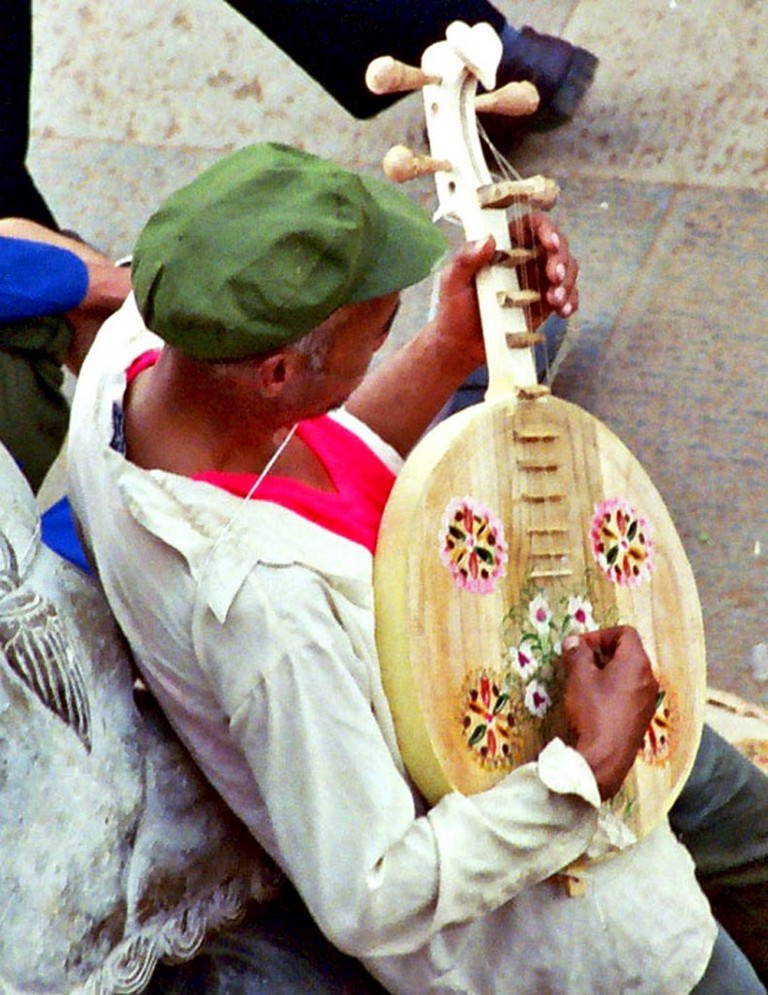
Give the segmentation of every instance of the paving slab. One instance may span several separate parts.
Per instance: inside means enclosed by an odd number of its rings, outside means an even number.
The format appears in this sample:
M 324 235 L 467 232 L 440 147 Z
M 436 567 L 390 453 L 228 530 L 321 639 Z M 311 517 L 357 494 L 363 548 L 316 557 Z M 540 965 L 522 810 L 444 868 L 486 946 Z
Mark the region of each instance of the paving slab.
M 592 50 L 602 60 L 594 84 L 580 113 L 570 125 L 546 136 L 530 137 L 525 146 L 525 160 L 571 172 L 649 182 L 768 189 L 768 75 L 768 5 L 752 0 L 712 3 L 699 0 L 649 0 L 643 3 L 618 5 L 612 0 L 580 0 L 567 24 L 567 38 Z
M 49 0 L 35 8 L 30 165 L 61 224 L 76 228 L 113 254 L 125 253 L 136 235 L 137 225 L 186 174 L 243 145 L 262 140 L 286 142 L 335 159 L 350 167 L 380 173 L 380 162 L 391 144 L 419 144 L 423 130 L 420 96 L 410 95 L 373 121 L 357 121 L 239 14 L 220 0 L 151 0 L 125 8 L 118 19 L 106 0 L 87 0 L 75 9 L 65 0 Z
M 756 647 L 768 640 L 765 617 L 768 576 L 768 511 L 764 502 L 768 489 L 768 417 L 765 406 L 767 309 L 760 291 L 768 262 L 768 196 L 751 191 L 710 191 L 705 200 L 698 191 L 630 186 L 611 189 L 586 181 L 580 185 L 580 207 L 570 207 L 572 232 L 596 224 L 594 198 L 614 196 L 615 210 L 602 213 L 603 225 L 589 243 L 582 282 L 583 310 L 575 322 L 576 341 L 563 366 L 556 388 L 606 422 L 641 460 L 664 497 L 681 534 L 701 590 L 713 682 L 753 698 L 766 697 L 765 684 L 757 681 L 751 666 Z

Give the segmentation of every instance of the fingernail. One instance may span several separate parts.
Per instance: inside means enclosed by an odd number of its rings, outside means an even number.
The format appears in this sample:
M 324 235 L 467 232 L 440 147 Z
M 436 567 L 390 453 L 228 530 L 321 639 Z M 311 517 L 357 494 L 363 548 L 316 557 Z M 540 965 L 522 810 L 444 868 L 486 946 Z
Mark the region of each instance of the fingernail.
M 569 302 L 563 306 L 561 310 L 561 315 L 564 317 L 568 317 L 572 314 L 573 310 L 573 305 Z
M 563 303 L 566 298 L 566 292 L 565 288 L 561 286 L 553 290 L 551 295 L 553 303 L 558 305 Z
M 564 638 L 562 645 L 564 651 L 571 650 L 577 648 L 579 644 L 579 640 L 578 636 L 573 635 L 569 635 Z
M 556 268 L 556 276 L 558 281 L 561 282 L 565 279 L 566 273 L 566 268 L 563 263 L 559 263 Z
M 550 244 L 555 248 L 559 248 L 561 243 L 559 235 L 555 232 L 550 233 Z

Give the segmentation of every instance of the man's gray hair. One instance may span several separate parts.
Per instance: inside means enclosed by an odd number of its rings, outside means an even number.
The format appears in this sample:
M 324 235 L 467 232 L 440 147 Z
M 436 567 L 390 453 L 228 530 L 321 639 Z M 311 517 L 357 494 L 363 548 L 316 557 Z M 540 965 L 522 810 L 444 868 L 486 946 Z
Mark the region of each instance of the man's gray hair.
M 326 322 L 313 329 L 289 347 L 295 351 L 305 356 L 309 370 L 316 373 L 321 372 L 324 368 L 333 339 L 333 328 L 330 323 Z
M 305 357 L 308 370 L 312 373 L 319 373 L 323 371 L 333 340 L 333 326 L 326 321 L 290 345 L 285 347 Z M 234 368 L 256 364 L 264 357 L 258 356 L 241 359 L 211 360 L 203 361 L 208 370 L 225 378 Z

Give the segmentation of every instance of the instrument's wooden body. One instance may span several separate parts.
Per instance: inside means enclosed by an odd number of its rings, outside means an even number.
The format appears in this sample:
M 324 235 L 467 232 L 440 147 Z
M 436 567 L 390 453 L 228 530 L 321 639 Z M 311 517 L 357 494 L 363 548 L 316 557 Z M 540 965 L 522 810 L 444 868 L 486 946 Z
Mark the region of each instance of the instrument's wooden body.
M 431 430 L 410 455 L 396 483 L 383 518 L 375 561 L 377 638 L 383 676 L 406 766 L 426 797 L 433 802 L 450 789 L 470 794 L 487 788 L 517 766 L 533 759 L 555 734 L 567 739 L 562 703 L 562 672 L 557 663 L 564 634 L 622 623 L 638 628 L 663 692 L 637 762 L 611 807 L 639 837 L 661 820 L 681 788 L 693 762 L 701 730 L 705 696 L 704 635 L 696 587 L 684 550 L 662 500 L 642 468 L 619 440 L 593 416 L 538 387 L 524 304 L 532 288 L 520 289 L 514 264 L 522 260 L 509 235 L 508 198 L 496 196 L 506 185 L 492 183 L 477 136 L 473 106 L 478 77 L 491 89 L 501 46 L 489 26 L 453 24 L 446 39 L 425 51 L 420 74 L 441 215 L 460 219 L 468 239 L 495 238 L 500 258 L 476 277 L 489 374 L 486 402 L 453 416 Z
M 435 428 L 412 453 L 399 477 L 383 518 L 375 567 L 377 633 L 383 676 L 406 764 L 416 783 L 432 802 L 453 788 L 467 794 L 483 790 L 520 764 L 534 759 L 553 734 L 568 738 L 559 702 L 555 659 L 543 660 L 527 682 L 510 660 L 518 647 L 536 655 L 535 637 L 555 651 L 564 626 L 580 629 L 578 616 L 588 625 L 633 624 L 639 631 L 664 693 L 655 723 L 627 781 L 612 806 L 641 837 L 663 817 L 688 776 L 700 736 L 705 698 L 704 639 L 699 603 L 689 563 L 660 496 L 638 462 L 604 425 L 576 406 L 548 395 L 534 400 L 495 401 L 461 412 Z M 635 532 L 636 556 L 647 556 L 632 584 L 615 582 L 597 562 L 592 534 L 596 506 L 617 497 L 643 520 L 643 545 Z M 482 517 L 498 530 L 493 547 L 507 546 L 507 558 L 496 580 L 466 579 L 456 567 L 461 542 L 469 575 L 472 549 L 482 538 Z M 530 713 L 525 692 L 534 679 L 549 695 L 553 704 L 542 717 Z M 450 540 L 451 520 L 468 505 L 476 513 L 472 530 L 461 520 Z M 491 560 L 478 558 L 475 565 L 493 572 Z M 447 540 L 455 543 L 453 561 L 445 554 Z M 535 600 L 540 616 L 534 621 L 530 608 Z

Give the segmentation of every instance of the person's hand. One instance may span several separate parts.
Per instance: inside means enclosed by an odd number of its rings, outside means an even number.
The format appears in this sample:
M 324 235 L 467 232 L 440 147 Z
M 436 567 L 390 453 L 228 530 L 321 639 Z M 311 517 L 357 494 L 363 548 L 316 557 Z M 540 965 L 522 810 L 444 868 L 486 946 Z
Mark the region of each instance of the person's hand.
M 578 263 L 570 253 L 567 239 L 551 219 L 542 212 L 536 210 L 509 224 L 512 244 L 539 249 L 534 259 L 520 270 L 520 284 L 540 292 L 541 301 L 530 306 L 528 313 L 532 331 L 553 312 L 567 318 L 578 308 L 579 294 L 577 285 Z M 436 321 L 441 338 L 448 344 L 448 354 L 462 356 L 470 370 L 482 364 L 485 359 L 475 283 L 477 272 L 492 263 L 496 249 L 494 239 L 490 237 L 484 242 L 465 245 L 455 253 L 443 271 L 440 284 L 439 303 Z
M 510 226 L 510 232 L 513 242 L 527 248 L 538 247 L 539 251 L 536 258 L 521 270 L 521 284 L 541 292 L 542 300 L 530 308 L 531 324 L 534 329 L 553 312 L 566 319 L 577 310 L 579 302 L 577 280 L 579 268 L 576 260 L 570 253 L 568 242 L 565 236 L 548 215 L 540 211 L 535 211 L 523 215 L 519 221 Z
M 477 273 L 492 262 L 496 248 L 494 239 L 490 236 L 485 242 L 467 243 L 455 252 L 443 270 L 440 280 L 438 308 L 435 320 L 435 329 L 440 343 L 439 354 L 442 359 L 463 365 L 463 376 L 485 363 L 485 350 L 475 280 Z
M 659 687 L 637 632 L 627 625 L 565 638 L 563 647 L 562 661 L 567 671 L 565 710 L 574 748 L 587 760 L 596 778 L 602 799 L 610 798 L 619 790 L 635 759 L 656 708 Z
M 0 236 L 44 243 L 67 251 L 81 259 L 87 268 L 88 278 L 86 294 L 80 304 L 65 313 L 64 318 L 72 330 L 73 336 L 64 363 L 76 375 L 96 333 L 106 319 L 121 306 L 131 289 L 131 277 L 129 269 L 116 266 L 106 255 L 79 239 L 51 229 L 31 220 L 15 217 L 0 218 Z
M 74 333 L 64 363 L 74 374 L 78 373 L 96 334 L 106 319 L 122 306 L 131 289 L 131 276 L 130 269 L 117 266 L 108 260 L 88 263 L 88 287 L 85 298 L 77 307 L 67 312 L 63 316 Z

